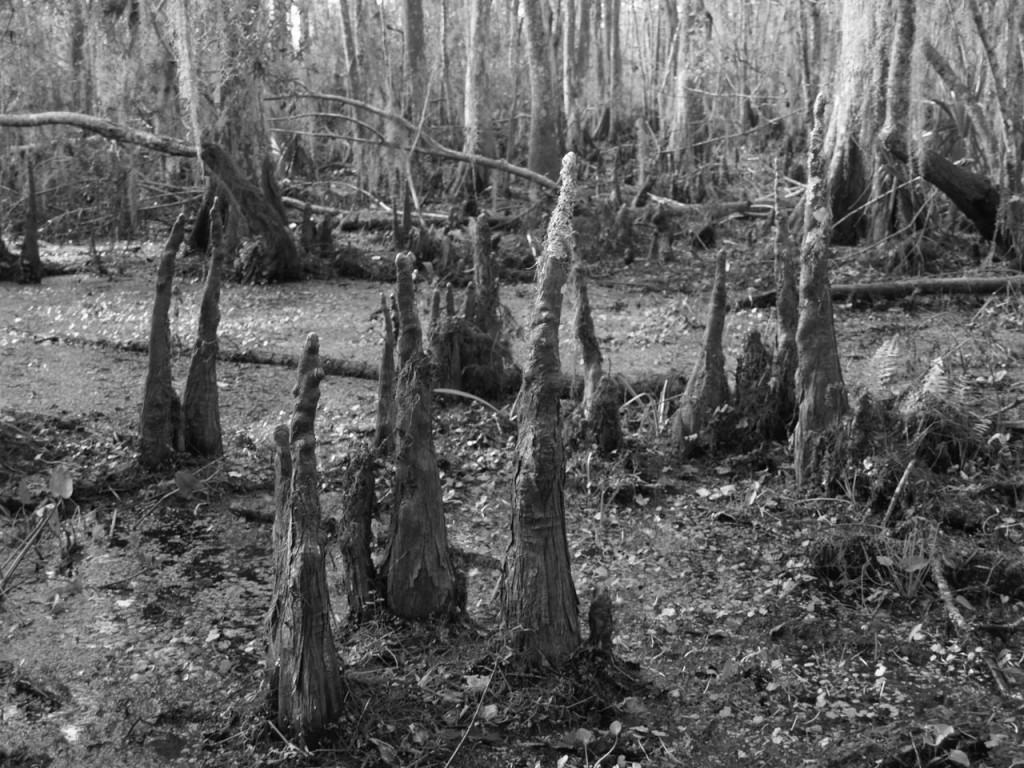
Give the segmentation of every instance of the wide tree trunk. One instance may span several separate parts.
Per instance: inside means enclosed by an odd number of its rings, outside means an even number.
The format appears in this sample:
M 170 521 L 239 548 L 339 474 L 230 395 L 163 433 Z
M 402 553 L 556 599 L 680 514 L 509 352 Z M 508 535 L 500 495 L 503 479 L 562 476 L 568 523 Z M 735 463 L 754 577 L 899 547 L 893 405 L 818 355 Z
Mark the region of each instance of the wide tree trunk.
M 185 449 L 196 456 L 215 457 L 223 454 L 222 432 L 220 419 L 216 364 L 219 347 L 218 331 L 220 316 L 219 303 L 222 266 L 226 252 L 218 206 L 214 201 L 214 215 L 210 217 L 210 261 L 199 312 L 197 336 L 183 395 Z
M 537 290 L 532 313 L 528 358 L 516 411 L 519 424 L 514 463 L 511 538 L 502 573 L 501 596 L 504 625 L 514 633 L 515 647 L 534 663 L 562 664 L 580 644 L 578 598 L 572 578 L 564 509 L 564 460 L 560 409 L 561 377 L 559 350 L 559 330 L 564 286 L 571 263 L 574 234 L 572 216 L 576 185 L 576 156 L 571 152 L 563 159 L 559 200 L 551 216 L 537 277 Z
M 432 434 L 431 409 L 431 364 L 423 349 L 422 329 L 416 312 L 413 279 L 414 258 L 411 253 L 401 253 L 396 259 L 399 318 L 399 372 L 397 386 L 397 414 L 395 430 L 395 464 L 394 507 L 387 561 L 387 604 L 394 614 L 406 619 L 425 619 L 433 616 L 456 613 L 464 608 L 457 593 L 455 569 L 449 554 L 440 480 Z
M 292 470 L 291 480 L 283 510 L 284 521 L 275 520 L 276 544 L 285 547 L 286 560 L 277 559 L 271 617 L 268 659 L 276 660 L 277 668 L 268 670 L 271 684 L 276 682 L 277 724 L 282 731 L 296 734 L 303 744 L 315 744 L 328 728 L 340 720 L 345 693 L 331 627 L 331 613 L 320 527 L 321 518 L 314 424 L 323 373 L 319 357 L 319 338 L 312 333 L 307 336 L 299 369 L 294 412 L 291 419 L 289 436 Z M 278 483 L 285 463 L 279 460 Z
M 796 393 L 799 415 L 794 437 L 794 461 L 798 485 L 810 482 L 817 476 L 822 457 L 827 449 L 831 431 L 840 421 L 848 409 L 848 399 L 843 380 L 836 341 L 828 271 L 831 216 L 825 190 L 824 165 L 822 154 L 825 100 L 820 95 L 815 105 L 814 126 L 811 134 L 808 163 L 809 177 L 805 207 L 805 235 L 801 253 L 800 308 L 796 339 L 797 353 Z
M 530 90 L 531 119 L 528 137 L 528 169 L 553 179 L 558 172 L 560 152 L 558 126 L 558 106 L 553 94 L 551 65 L 549 55 L 548 36 L 544 23 L 545 3 L 541 0 L 523 0 L 524 27 L 527 40 Z M 532 186 L 533 195 L 539 193 L 539 188 Z
M 177 252 L 183 241 L 185 232 L 185 218 L 181 213 L 173 225 L 158 265 L 156 288 L 150 328 L 149 357 L 140 422 L 139 460 L 142 466 L 151 469 L 158 467 L 184 448 L 182 410 L 180 400 L 173 387 L 170 356 L 171 347 L 169 313 L 172 296 L 173 280 Z
M 272 168 L 264 164 L 261 173 L 261 186 L 256 184 L 243 176 L 238 167 L 224 149 L 216 144 L 204 143 L 202 149 L 202 159 L 212 173 L 218 177 L 224 189 L 252 227 L 260 235 L 261 259 L 253 264 L 242 278 L 270 282 L 296 280 L 302 277 L 302 265 L 295 242 L 288 228 L 288 223 L 280 197 L 272 177 Z

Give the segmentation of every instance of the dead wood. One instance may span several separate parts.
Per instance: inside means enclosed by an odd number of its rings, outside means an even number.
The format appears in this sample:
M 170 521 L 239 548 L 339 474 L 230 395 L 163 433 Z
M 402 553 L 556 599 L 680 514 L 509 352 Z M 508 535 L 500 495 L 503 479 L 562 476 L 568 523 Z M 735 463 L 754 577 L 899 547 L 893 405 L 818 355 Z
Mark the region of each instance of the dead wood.
M 690 456 L 700 444 L 712 445 L 717 441 L 705 430 L 710 426 L 715 412 L 729 401 L 729 388 L 725 370 L 725 360 L 723 340 L 727 302 L 726 275 L 727 256 L 724 251 L 717 255 L 715 278 L 709 305 L 708 316 L 702 348 L 696 360 L 678 411 L 673 421 L 673 445 L 683 459 Z
M 1024 275 L 1001 277 L 986 277 L 930 278 L 872 283 L 831 285 L 830 294 L 833 300 L 857 301 L 867 299 L 890 300 L 919 295 L 989 294 L 1004 290 L 1024 288 Z M 741 299 L 738 303 L 740 308 L 763 308 L 773 306 L 777 300 L 777 291 L 769 291 Z
M 462 373 L 461 352 L 462 320 L 455 312 L 453 287 L 448 283 L 443 287 L 435 286 L 432 296 L 431 315 L 428 337 L 428 345 L 433 367 L 432 387 L 439 388 L 462 390 Z
M 572 216 L 576 186 L 576 156 L 570 152 L 563 160 L 560 179 L 561 193 L 551 216 L 537 276 L 537 289 L 530 326 L 528 359 L 515 411 L 519 424 L 515 453 L 511 529 L 511 538 L 500 583 L 503 622 L 514 634 L 515 647 L 530 661 L 557 665 L 565 661 L 580 644 L 578 599 L 572 577 L 564 508 L 564 459 L 559 398 L 562 389 L 559 351 L 559 332 L 564 286 L 571 263 L 571 251 L 574 235 Z
M 219 344 L 218 332 L 220 317 L 219 304 L 222 266 L 226 253 L 219 208 L 215 198 L 210 223 L 210 260 L 200 307 L 196 340 L 183 395 L 184 429 L 184 444 L 187 451 L 197 456 L 212 457 L 223 455 L 223 449 L 216 367 Z
M 171 230 L 158 265 L 154 304 L 152 312 L 148 350 L 149 358 L 140 422 L 139 462 L 145 467 L 153 469 L 170 459 L 174 453 L 183 450 L 183 428 L 181 403 L 173 387 L 170 356 L 171 349 L 169 313 L 171 301 L 176 254 L 184 239 L 185 218 L 183 213 L 178 216 Z

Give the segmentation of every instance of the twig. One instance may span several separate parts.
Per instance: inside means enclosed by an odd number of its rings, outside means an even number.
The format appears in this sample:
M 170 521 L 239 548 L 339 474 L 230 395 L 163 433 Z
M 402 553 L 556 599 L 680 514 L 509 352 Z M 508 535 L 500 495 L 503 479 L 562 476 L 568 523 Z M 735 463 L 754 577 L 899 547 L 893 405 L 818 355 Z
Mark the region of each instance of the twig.
M 286 737 L 283 734 L 271 720 L 267 719 L 266 722 L 282 741 L 300 754 L 307 756 L 311 756 L 311 753 L 306 748 L 298 746 Z
M 939 552 L 938 540 L 939 535 L 937 526 L 933 535 L 931 564 L 931 573 L 949 618 L 961 633 L 966 634 L 970 632 L 970 626 L 956 605 L 950 588 L 943 571 L 942 559 Z
M 904 493 L 909 478 L 916 465 L 916 458 L 912 458 L 906 467 L 898 483 L 881 523 L 882 530 L 887 529 L 890 520 Z

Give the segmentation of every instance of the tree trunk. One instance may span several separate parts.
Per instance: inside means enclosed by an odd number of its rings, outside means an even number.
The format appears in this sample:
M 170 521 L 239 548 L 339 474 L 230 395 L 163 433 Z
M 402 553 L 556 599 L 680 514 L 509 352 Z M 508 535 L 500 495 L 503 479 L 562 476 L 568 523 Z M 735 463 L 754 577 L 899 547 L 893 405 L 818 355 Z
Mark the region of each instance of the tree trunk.
M 219 348 L 218 329 L 220 317 L 219 303 L 222 264 L 226 254 L 219 209 L 215 199 L 210 220 L 210 262 L 199 312 L 197 336 L 183 395 L 185 449 L 194 455 L 205 457 L 215 457 L 224 454 L 219 409 L 216 363 Z
M 773 244 L 777 296 L 775 301 L 777 319 L 776 328 L 776 343 L 772 361 L 772 371 L 774 394 L 772 412 L 778 422 L 766 436 L 780 440 L 785 438 L 794 422 L 796 411 L 795 378 L 797 365 L 797 352 L 796 333 L 798 324 L 799 304 L 795 258 L 788 232 L 787 218 L 775 204 L 775 228 Z M 779 199 L 780 175 L 777 168 L 775 180 L 775 199 Z
M 805 235 L 801 251 L 800 308 L 796 339 L 797 355 L 796 393 L 799 415 L 794 437 L 794 461 L 798 485 L 808 483 L 816 476 L 831 430 L 839 423 L 849 406 L 841 370 L 835 335 L 828 269 L 831 220 L 825 189 L 823 150 L 824 98 L 819 96 L 815 105 L 814 126 L 811 134 L 808 164 L 809 177 L 805 207 Z
M 398 307 L 400 320 L 395 462 L 396 468 L 394 491 L 395 503 L 388 554 L 387 603 L 394 614 L 406 619 L 421 619 L 458 612 L 464 608 L 457 596 L 455 570 L 449 554 L 440 480 L 432 434 L 431 411 L 430 362 L 423 350 L 422 330 L 416 312 L 412 275 L 414 260 L 410 253 L 402 253 L 396 258 Z
M 559 200 L 551 216 L 537 277 L 537 290 L 530 327 L 529 356 L 516 411 L 519 423 L 514 466 L 511 537 L 501 579 L 503 623 L 515 635 L 515 647 L 534 663 L 562 664 L 580 644 L 578 599 L 572 579 L 564 510 L 564 463 L 560 409 L 561 378 L 558 329 L 561 316 L 563 287 L 572 261 L 573 233 L 572 213 L 576 186 L 576 158 L 571 152 L 563 160 Z
M 38 219 L 37 200 L 33 162 L 28 163 L 28 198 L 24 229 L 24 238 L 20 255 L 21 265 L 21 278 L 23 282 L 36 284 L 42 281 L 43 271 L 38 242 Z
M 482 155 L 493 157 L 496 152 L 495 136 L 491 121 L 491 107 L 488 88 L 487 67 L 487 46 L 491 0 L 470 0 L 470 11 L 466 60 L 464 121 L 465 125 L 464 153 L 472 155 Z M 478 166 L 474 163 L 471 167 L 474 197 L 487 187 L 489 173 L 486 167 Z
M 277 722 L 280 729 L 297 735 L 303 744 L 315 744 L 328 728 L 340 720 L 345 693 L 331 628 L 331 614 L 320 528 L 321 514 L 314 425 L 323 374 L 319 358 L 319 338 L 312 333 L 307 336 L 299 369 L 294 412 L 291 419 L 289 436 L 292 467 L 290 490 L 284 509 L 285 522 L 274 527 L 285 531 L 287 559 L 275 577 L 272 605 L 279 607 L 270 628 L 270 655 L 279 660 L 277 683 Z
M 382 291 L 381 296 L 381 308 L 383 327 L 383 340 L 381 360 L 378 376 L 378 400 L 374 441 L 375 448 L 383 455 L 390 456 L 394 450 L 393 434 L 396 416 L 395 387 L 395 370 L 394 351 L 395 337 L 391 313 L 386 299 Z
M 518 374 L 512 355 L 511 346 L 503 325 L 497 271 L 491 247 L 490 231 L 484 214 L 470 221 L 469 226 L 474 268 L 472 281 L 468 287 L 463 311 L 460 346 L 461 383 L 463 390 L 485 398 L 498 398 L 508 394 L 511 382 Z
M 176 254 L 184 239 L 185 217 L 181 213 L 174 224 L 165 245 L 158 267 L 155 297 L 151 320 L 149 347 L 149 358 L 140 423 L 139 462 L 148 469 L 154 469 L 169 460 L 174 453 L 183 449 L 183 429 L 181 403 L 173 387 L 170 357 L 171 351 L 169 315 L 172 293 Z
M 265 166 L 262 173 L 263 189 L 244 177 L 229 155 L 218 144 L 204 143 L 202 149 L 202 158 L 211 172 L 217 176 L 232 202 L 245 217 L 253 229 L 260 234 L 262 253 L 260 264 L 254 264 L 243 277 L 271 282 L 300 279 L 302 275 L 302 266 L 296 245 L 288 229 L 288 224 L 280 198 Z
M 419 126 L 424 118 L 427 101 L 427 91 L 429 71 L 425 50 L 424 19 L 422 0 L 401 0 L 401 7 L 404 29 L 404 79 L 405 89 L 403 106 L 406 117 Z
M 523 0 L 523 10 L 528 52 L 528 66 L 530 86 L 531 121 L 528 139 L 528 169 L 554 180 L 559 168 L 558 112 L 557 103 L 553 98 L 552 75 L 548 50 L 548 36 L 545 30 L 544 21 L 545 4 L 540 0 Z M 535 185 L 530 192 L 535 196 L 539 194 L 539 190 Z
M 729 402 L 729 387 L 725 369 L 725 357 L 723 347 L 725 317 L 728 310 L 726 280 L 726 254 L 723 250 L 718 254 L 714 281 L 703 343 L 673 423 L 673 445 L 683 458 L 689 457 L 700 442 L 707 442 L 706 430 L 711 426 L 712 418 L 718 408 Z

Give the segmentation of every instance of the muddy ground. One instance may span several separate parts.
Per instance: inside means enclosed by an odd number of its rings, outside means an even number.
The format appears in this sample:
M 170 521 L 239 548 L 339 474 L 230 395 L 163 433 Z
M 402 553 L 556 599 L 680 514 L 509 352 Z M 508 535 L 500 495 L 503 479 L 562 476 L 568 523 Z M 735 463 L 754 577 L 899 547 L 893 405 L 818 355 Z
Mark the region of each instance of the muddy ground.
M 450 538 L 469 583 L 469 621 L 455 626 L 412 626 L 386 618 L 353 628 L 337 598 L 336 636 L 349 693 L 346 717 L 332 746 L 311 753 L 275 734 L 262 709 L 263 616 L 270 599 L 270 528 L 255 519 L 271 510 L 269 433 L 290 410 L 294 371 L 280 367 L 220 363 L 218 372 L 227 457 L 210 465 L 181 465 L 198 484 L 184 488 L 174 470 L 146 476 L 132 464 L 146 357 L 108 346 L 146 338 L 157 247 L 110 248 L 106 277 L 86 268 L 33 286 L 0 285 L 0 560 L 12 557 L 65 476 L 75 484 L 59 530 L 47 530 L 21 561 L 0 603 L 0 766 L 54 765 L 723 766 L 1024 765 L 1024 632 L 982 629 L 1024 615 L 1024 592 L 1011 581 L 952 579 L 958 607 L 974 625 L 967 633 L 954 626 L 932 578 L 932 562 L 972 548 L 1024 560 L 1024 524 L 1012 481 L 1021 467 L 1021 298 L 913 298 L 897 304 L 835 308 L 840 349 L 850 387 L 879 387 L 871 362 L 880 344 L 898 334 L 901 346 L 891 390 L 917 387 L 938 355 L 962 390 L 965 407 L 988 417 L 987 452 L 937 474 L 921 474 L 897 517 L 928 516 L 947 508 L 970 508 L 980 523 L 963 531 L 936 520 L 947 549 L 912 535 L 879 538 L 881 515 L 852 487 L 848 494 L 796 491 L 786 445 L 680 463 L 665 450 L 665 416 L 652 396 L 635 397 L 622 408 L 631 437 L 630 456 L 607 464 L 580 449 L 567 467 L 567 512 L 573 572 L 584 618 L 593 586 L 607 582 L 616 596 L 616 670 L 601 670 L 584 655 L 563 674 L 524 672 L 511 661 L 498 620 L 495 585 L 508 537 L 511 425 L 482 406 L 455 402 L 435 413 Z M 613 374 L 688 371 L 700 344 L 713 256 L 688 253 L 672 264 L 592 264 L 595 323 Z M 380 350 L 379 283 L 332 280 L 266 287 L 226 285 L 222 297 L 222 348 L 299 352 L 306 332 L 318 332 L 327 356 L 374 362 Z M 317 424 L 326 514 L 336 509 L 339 479 L 352 449 L 372 428 L 376 392 L 372 380 L 326 379 Z M 176 385 L 182 386 L 201 284 L 195 277 L 181 281 L 172 306 Z M 764 254 L 738 240 L 733 245 L 730 292 L 734 298 L 767 287 L 772 267 Z M 821 567 L 821 542 L 862 541 L 860 575 Z M 770 312 L 733 311 L 727 324 L 730 369 L 748 328 L 770 329 Z M 870 252 L 839 253 L 834 272 L 845 280 L 877 277 Z M 532 285 L 503 287 L 514 331 L 525 323 Z M 44 257 L 55 263 L 76 256 L 76 248 L 53 246 Z M 576 348 L 563 336 L 563 367 L 577 370 Z M 943 270 L 974 268 L 951 260 Z

